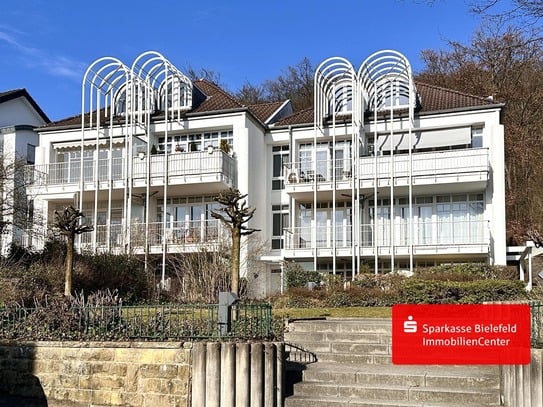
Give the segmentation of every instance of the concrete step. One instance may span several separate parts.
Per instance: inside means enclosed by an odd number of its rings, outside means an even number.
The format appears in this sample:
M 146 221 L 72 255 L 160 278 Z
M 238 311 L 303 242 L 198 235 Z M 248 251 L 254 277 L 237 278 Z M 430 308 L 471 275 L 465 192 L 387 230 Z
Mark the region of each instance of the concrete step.
M 499 390 L 485 390 L 479 389 L 475 390 L 432 387 L 388 386 L 357 385 L 329 384 L 317 382 L 304 382 L 294 384 L 294 394 L 299 397 L 313 397 L 316 395 L 327 397 L 336 397 L 341 400 L 347 400 L 356 399 L 362 401 L 384 401 L 398 403 L 412 402 L 427 403 L 455 403 L 465 405 L 496 406 L 500 403 Z
M 285 342 L 295 345 L 299 343 L 298 347 L 308 350 L 317 354 L 322 353 L 345 353 L 371 355 L 377 354 L 384 355 L 391 354 L 391 346 L 388 344 L 381 344 L 377 343 L 373 344 L 350 342 L 332 342 L 324 340 L 316 342 L 310 341 L 293 341 L 285 340 Z
M 286 399 L 286 407 L 322 406 L 327 407 L 343 406 L 358 407 L 458 407 L 462 406 L 485 407 L 500 405 L 499 372 L 497 366 L 415 366 L 391 365 L 391 319 L 330 319 L 314 321 L 297 321 L 290 324 L 284 340 L 297 345 L 286 349 L 292 361 L 295 357 L 306 358 L 306 362 L 301 364 L 299 382 L 294 384 L 293 395 Z
M 392 363 L 392 358 L 391 354 L 364 354 L 342 353 L 323 352 L 321 353 L 315 353 L 316 360 L 319 362 L 334 363 L 342 363 L 348 365 L 358 366 L 364 364 L 368 364 L 372 365 L 375 364 L 382 365 L 380 364 L 391 365 Z
M 288 332 L 308 332 L 331 333 L 355 333 L 362 334 L 366 333 L 373 334 L 391 334 L 391 319 L 370 318 L 360 319 L 355 318 L 351 319 L 347 318 L 332 318 L 324 320 L 297 320 L 289 322 L 288 327 Z
M 349 365 L 334 363 L 320 363 L 307 366 L 303 373 L 303 381 L 329 383 L 337 383 L 355 385 L 386 385 L 420 387 L 431 387 L 465 389 L 499 389 L 499 372 L 497 367 L 493 366 L 406 366 L 376 365 L 372 366 L 362 365 Z
M 490 404 L 492 405 L 482 404 L 448 403 L 443 402 L 435 403 L 416 401 L 406 401 L 402 402 L 398 401 L 387 401 L 381 400 L 367 401 L 354 398 L 344 399 L 339 399 L 336 397 L 307 397 L 291 396 L 285 400 L 285 407 L 342 407 L 346 406 L 353 407 L 484 407 L 499 406 L 499 404 Z
M 318 342 L 327 341 L 336 343 L 351 342 L 371 344 L 391 344 L 391 333 L 363 333 L 341 332 L 317 332 L 291 331 L 284 334 L 285 341 L 297 343 L 302 341 L 311 342 Z

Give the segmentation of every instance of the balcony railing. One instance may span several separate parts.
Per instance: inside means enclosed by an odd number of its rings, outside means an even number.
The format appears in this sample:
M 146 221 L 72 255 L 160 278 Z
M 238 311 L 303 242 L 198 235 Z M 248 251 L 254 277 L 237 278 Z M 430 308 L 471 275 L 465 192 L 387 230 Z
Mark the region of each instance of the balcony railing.
M 489 169 L 489 158 L 487 149 L 479 148 L 447 151 L 412 153 L 412 177 L 433 176 L 479 172 L 486 173 Z M 337 182 L 350 180 L 352 176 L 352 159 L 336 159 L 334 164 L 334 160 L 327 160 L 317 160 L 314 167 L 313 161 L 295 162 L 289 164 L 285 173 L 287 184 L 322 182 L 329 182 L 333 180 Z M 364 180 L 370 180 L 376 178 L 387 178 L 391 176 L 391 167 L 394 172 L 394 177 L 407 177 L 409 173 L 409 156 L 405 154 L 398 154 L 393 156 L 364 157 L 360 157 L 360 172 L 359 179 Z M 374 170 L 377 162 L 377 171 Z M 393 159 L 393 167 L 390 163 Z
M 152 222 L 147 225 L 143 223 L 135 223 L 131 224 L 129 232 L 130 238 L 130 247 L 136 248 L 145 246 L 146 230 L 147 228 L 147 243 L 152 246 L 159 245 L 164 243 L 172 245 L 195 245 L 216 243 L 227 238 L 227 232 L 221 222 L 215 219 L 200 221 L 189 221 L 175 222 L 168 224 L 165 229 L 163 222 Z M 94 233 L 96 234 L 96 247 L 123 248 L 128 244 L 128 235 L 124 230 L 122 224 L 113 224 L 111 225 L 97 225 L 94 232 L 91 232 L 81 235 L 81 246 L 87 248 L 93 248 Z
M 226 178 L 235 181 L 236 171 L 236 159 L 220 150 L 214 150 L 211 154 L 207 152 L 194 152 L 171 154 L 166 155 L 162 154 L 133 158 L 131 177 L 135 179 L 147 177 L 147 160 L 149 160 L 149 174 L 151 178 L 164 176 L 166 168 L 168 176 L 187 176 L 213 174 L 221 174 Z M 75 161 L 67 163 L 54 163 L 39 165 L 30 165 L 26 167 L 26 182 L 38 185 L 49 185 L 76 184 L 80 182 L 82 177 L 84 182 L 103 181 L 111 180 L 116 181 L 126 179 L 126 161 L 122 158 L 112 158 L 114 159 L 83 160 L 83 169 L 81 173 L 81 161 Z
M 360 227 L 360 247 L 389 246 L 405 246 L 411 244 L 421 246 L 485 245 L 489 243 L 488 221 L 466 221 L 448 220 L 435 222 L 415 221 L 412 226 L 407 221 L 390 224 L 389 222 L 381 222 L 376 225 L 363 223 Z M 338 225 L 335 229 L 331 226 L 318 225 L 314 227 L 310 226 L 304 227 L 296 227 L 289 229 L 285 236 L 285 249 L 320 248 L 348 248 L 352 246 L 352 233 L 353 229 L 351 225 Z

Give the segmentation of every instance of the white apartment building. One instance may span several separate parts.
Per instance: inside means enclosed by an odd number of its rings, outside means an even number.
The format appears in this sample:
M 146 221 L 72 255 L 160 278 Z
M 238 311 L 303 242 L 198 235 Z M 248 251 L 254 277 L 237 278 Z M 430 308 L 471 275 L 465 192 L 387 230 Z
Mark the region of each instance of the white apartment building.
M 37 127 L 47 124 L 51 121 L 30 95 L 26 89 L 16 89 L 0 92 L 0 164 L 2 168 L 0 172 L 0 255 L 7 255 L 10 244 L 14 241 L 19 242 L 28 225 L 26 221 L 28 212 L 32 210 L 32 197 L 27 195 L 26 186 L 24 182 L 24 164 L 34 164 L 35 154 L 35 149 L 38 144 L 38 134 L 33 130 Z
M 166 253 L 183 253 L 213 247 L 226 236 L 220 224 L 209 213 L 218 207 L 213 198 L 222 190 L 232 186 L 247 194 L 247 205 L 257 208 L 250 226 L 262 231 L 250 237 L 266 248 L 256 256 L 259 264 L 243 271 L 254 283 L 253 295 L 260 296 L 279 290 L 285 261 L 297 262 L 305 268 L 336 273 L 348 279 L 362 271 L 383 272 L 451 262 L 474 262 L 506 264 L 503 127 L 500 122 L 501 105 L 488 99 L 414 82 L 408 60 L 396 51 L 382 51 L 369 56 L 357 70 L 343 58 L 331 58 L 318 66 L 315 76 L 315 106 L 311 109 L 293 113 L 290 101 L 245 106 L 217 86 L 205 80 L 192 81 L 160 54 L 152 51 L 140 54 L 130 66 L 110 56 L 93 62 L 83 78 L 81 115 L 39 127 L 40 142 L 36 148 L 35 163 L 27 169 L 36 197 L 35 208 L 50 221 L 55 210 L 71 204 L 81 209 L 95 229 L 78 242 L 81 249 L 163 256 L 161 275 L 166 276 Z

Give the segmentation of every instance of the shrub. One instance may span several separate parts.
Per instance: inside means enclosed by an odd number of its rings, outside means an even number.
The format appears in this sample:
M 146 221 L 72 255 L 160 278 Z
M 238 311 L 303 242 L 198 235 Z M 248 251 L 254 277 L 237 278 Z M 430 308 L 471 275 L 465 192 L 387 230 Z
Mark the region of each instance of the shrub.
M 420 268 L 415 270 L 415 276 L 420 279 L 429 280 L 458 281 L 470 281 L 491 279 L 504 280 L 517 278 L 517 270 L 513 267 L 488 265 L 484 263 L 462 263 L 460 264 L 447 264 L 425 268 Z
M 402 302 L 409 303 L 426 303 L 430 304 L 451 303 L 481 303 L 487 301 L 503 301 L 525 299 L 528 297 L 524 287 L 524 283 L 520 281 L 504 280 L 483 280 L 463 282 L 453 281 L 447 281 L 411 279 L 406 281 L 404 286 L 401 291 L 400 298 Z
M 308 271 L 303 269 L 299 264 L 293 263 L 287 263 L 285 269 L 285 278 L 286 288 L 289 289 L 297 287 L 305 287 L 309 282 L 320 283 L 322 277 L 320 273 L 316 271 Z

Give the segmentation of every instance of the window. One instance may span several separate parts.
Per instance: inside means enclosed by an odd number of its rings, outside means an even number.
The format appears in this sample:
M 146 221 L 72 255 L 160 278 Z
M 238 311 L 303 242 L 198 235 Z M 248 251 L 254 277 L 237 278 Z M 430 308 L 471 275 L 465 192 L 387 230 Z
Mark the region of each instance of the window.
M 183 82 L 179 77 L 168 77 L 165 82 L 164 81 L 160 87 L 160 95 L 161 97 L 160 106 L 162 110 L 171 110 L 176 109 L 191 108 L 191 95 L 190 84 Z
M 155 107 L 154 95 L 152 89 L 147 92 L 141 83 L 132 84 L 130 82 L 122 86 L 116 93 L 114 97 L 114 113 L 117 115 L 123 115 L 132 109 L 135 112 L 145 111 L 148 110 L 153 111 Z M 127 93 L 127 87 L 129 90 Z
M 471 144 L 472 148 L 482 148 L 483 146 L 483 128 L 477 127 L 476 128 L 472 128 L 471 135 Z
M 158 149 L 159 153 L 183 152 L 206 151 L 207 147 L 211 146 L 218 149 L 224 139 L 232 151 L 233 139 L 233 134 L 232 130 L 224 130 L 220 131 L 192 134 L 187 134 L 171 136 L 168 136 L 167 142 L 165 137 L 158 137 Z
M 348 114 L 352 112 L 353 97 L 352 84 L 350 83 L 343 83 L 338 86 L 335 91 L 333 100 L 330 107 L 330 112 L 334 111 L 335 115 Z
M 272 146 L 272 159 L 273 163 L 272 176 L 272 190 L 277 190 L 284 189 L 284 172 L 283 170 L 286 164 L 288 164 L 290 160 L 289 145 L 285 145 L 281 146 Z
M 36 146 L 31 144 L 27 144 L 27 152 L 26 156 L 27 160 L 27 164 L 34 164 L 35 162 L 35 152 Z
M 282 249 L 284 246 L 284 235 L 283 230 L 289 227 L 289 205 L 272 205 L 272 249 Z

